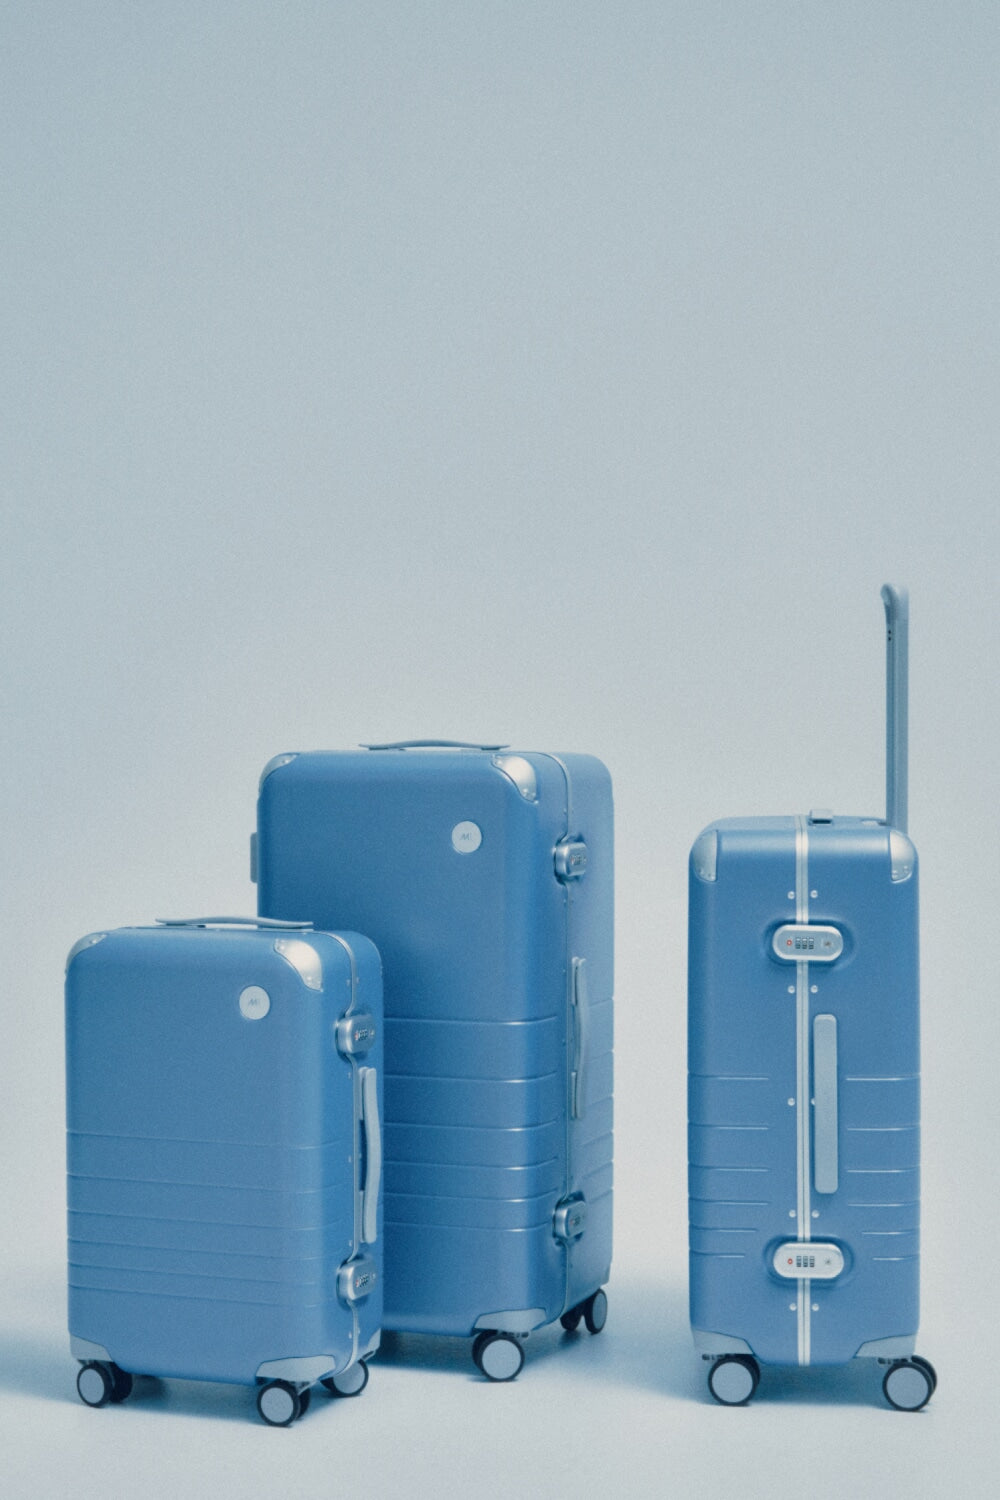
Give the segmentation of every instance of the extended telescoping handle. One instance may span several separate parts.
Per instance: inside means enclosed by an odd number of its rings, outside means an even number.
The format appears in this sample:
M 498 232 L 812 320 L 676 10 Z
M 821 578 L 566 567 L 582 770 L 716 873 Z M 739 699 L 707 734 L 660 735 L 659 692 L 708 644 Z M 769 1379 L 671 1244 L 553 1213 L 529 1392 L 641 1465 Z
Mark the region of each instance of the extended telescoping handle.
M 886 820 L 889 826 L 905 833 L 908 819 L 908 633 L 909 615 L 907 590 L 886 584 L 881 591 L 886 617 Z
M 197 918 L 171 919 L 155 918 L 158 925 L 174 928 L 181 927 L 240 926 L 269 929 L 296 930 L 308 930 L 313 928 L 312 922 L 294 922 L 257 916 L 253 917 L 215 915 Z
M 402 741 L 363 745 L 362 748 L 374 751 L 417 749 L 461 749 L 487 751 L 499 751 L 509 746 L 501 744 L 488 744 L 432 739 L 419 739 Z
M 361 1117 L 365 1135 L 366 1168 L 363 1195 L 361 1238 L 364 1243 L 371 1244 L 377 1240 L 377 1215 L 382 1166 L 382 1146 L 377 1087 L 377 1070 L 371 1066 L 360 1069 L 361 1093 Z

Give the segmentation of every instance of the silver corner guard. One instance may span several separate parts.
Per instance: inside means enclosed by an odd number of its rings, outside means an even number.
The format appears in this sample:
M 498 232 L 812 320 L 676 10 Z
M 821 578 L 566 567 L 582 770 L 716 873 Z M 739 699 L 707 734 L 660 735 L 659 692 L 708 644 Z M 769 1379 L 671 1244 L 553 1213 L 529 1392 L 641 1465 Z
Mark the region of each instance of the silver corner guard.
M 708 829 L 697 838 L 693 846 L 691 855 L 692 865 L 695 873 L 700 879 L 711 882 L 717 880 L 718 834 L 715 829 Z
M 894 828 L 889 829 L 889 842 L 891 866 L 891 877 L 893 882 L 903 882 L 911 877 L 916 865 L 916 849 L 907 835 Z
M 67 956 L 65 966 L 67 970 L 77 955 L 87 949 L 94 946 L 107 937 L 107 932 L 96 932 L 88 935 L 77 941 L 70 950 Z
M 261 773 L 259 783 L 259 789 L 263 787 L 264 782 L 272 772 L 288 764 L 297 757 L 298 752 L 278 754 L 271 758 L 264 767 Z
M 525 757 L 517 755 L 493 754 L 492 764 L 505 775 L 517 788 L 523 799 L 532 802 L 537 801 L 537 777 L 533 766 Z
M 485 1330 L 510 1333 L 524 1336 L 545 1323 L 546 1319 L 545 1308 L 531 1308 L 511 1311 L 511 1310 L 485 1314 L 478 1318 L 474 1326 L 478 1330 Z
M 316 992 L 323 989 L 323 975 L 322 962 L 319 954 L 313 945 L 300 938 L 283 938 L 275 940 L 274 949 L 299 975 L 306 986 Z
M 911 1335 L 891 1337 L 867 1342 L 860 1346 L 854 1357 L 859 1358 L 894 1359 L 907 1357 L 913 1353 L 916 1342 L 916 1333 Z
M 70 1350 L 72 1357 L 83 1361 L 94 1360 L 111 1361 L 112 1357 L 108 1350 L 100 1344 L 70 1335 Z

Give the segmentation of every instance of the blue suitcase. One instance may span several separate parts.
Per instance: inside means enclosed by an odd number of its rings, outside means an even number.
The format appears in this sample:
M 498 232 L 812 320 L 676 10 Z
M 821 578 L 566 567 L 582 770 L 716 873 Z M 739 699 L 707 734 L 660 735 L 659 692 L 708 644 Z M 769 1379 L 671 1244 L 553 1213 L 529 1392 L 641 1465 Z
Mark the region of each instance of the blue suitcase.
M 556 1319 L 597 1332 L 604 1324 L 612 1237 L 612 1083 L 613 841 L 611 783 L 604 765 L 590 756 L 506 752 L 505 748 L 410 742 L 349 752 L 282 755 L 268 763 L 261 780 L 254 862 L 260 911 L 276 918 L 298 912 L 319 924 L 348 925 L 369 932 L 383 955 L 386 989 L 385 1325 L 387 1329 L 474 1337 L 473 1359 L 488 1379 L 513 1379 L 523 1363 L 522 1337 Z
M 365 1361 L 378 1347 L 381 1319 L 380 1094 L 382 989 L 379 954 L 367 937 L 310 930 L 309 924 L 268 923 L 247 919 L 211 919 L 91 934 L 70 950 L 66 981 L 69 1327 L 81 1398 L 93 1407 L 125 1399 L 137 1374 L 256 1384 L 258 1411 L 272 1425 L 288 1425 L 306 1408 L 311 1385 L 320 1380 L 331 1394 L 358 1395 L 368 1380 Z
M 723 1404 L 744 1404 L 755 1393 L 762 1364 L 835 1365 L 866 1356 L 884 1365 L 883 1390 L 891 1405 L 908 1411 L 924 1407 L 937 1381 L 931 1365 L 913 1354 L 918 1318 L 919 1114 L 917 856 L 906 832 L 907 600 L 887 585 L 887 818 L 834 817 L 825 811 L 799 817 L 725 819 L 711 825 L 695 841 L 690 860 L 689 1003 L 689 1143 L 690 1311 L 696 1348 L 710 1364 L 708 1388 Z

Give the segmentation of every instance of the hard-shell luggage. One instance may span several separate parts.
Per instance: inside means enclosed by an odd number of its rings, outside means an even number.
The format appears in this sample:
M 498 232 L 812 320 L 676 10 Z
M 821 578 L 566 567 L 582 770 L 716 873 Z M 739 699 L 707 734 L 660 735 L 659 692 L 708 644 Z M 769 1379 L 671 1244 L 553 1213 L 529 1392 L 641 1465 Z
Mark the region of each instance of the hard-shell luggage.
M 523 1363 L 522 1336 L 560 1317 L 568 1330 L 584 1321 L 592 1333 L 604 1324 L 612 1235 L 612 1082 L 613 842 L 611 784 L 606 768 L 591 756 L 508 752 L 505 747 L 410 742 L 349 752 L 288 754 L 272 759 L 261 777 L 254 861 L 260 912 L 276 917 L 300 913 L 319 924 L 351 925 L 370 933 L 383 955 L 386 999 L 385 1328 L 476 1337 L 472 1357 L 490 1379 L 513 1379 Z
M 315 1381 L 333 1394 L 358 1395 L 368 1379 L 365 1361 L 378 1347 L 381 1319 L 380 1099 L 382 990 L 379 954 L 369 939 L 352 932 L 314 932 L 309 924 L 210 917 L 195 921 L 93 933 L 70 950 L 66 981 L 69 1326 L 80 1395 L 92 1407 L 125 1399 L 137 1374 L 257 1385 L 258 1412 L 271 1425 L 287 1425 L 304 1411 Z
M 883 588 L 887 622 L 887 817 L 835 817 L 825 810 L 798 817 L 724 819 L 709 826 L 695 842 L 690 859 L 689 1006 L 689 1138 L 690 1308 L 695 1347 L 709 1361 L 709 1390 L 723 1404 L 743 1404 L 755 1394 L 762 1364 L 834 1365 L 867 1356 L 885 1365 L 883 1390 L 891 1405 L 913 1411 L 927 1403 L 937 1381 L 931 1365 L 913 1354 L 918 1318 L 919 1125 L 917 855 L 906 833 L 907 603 L 905 593 Z

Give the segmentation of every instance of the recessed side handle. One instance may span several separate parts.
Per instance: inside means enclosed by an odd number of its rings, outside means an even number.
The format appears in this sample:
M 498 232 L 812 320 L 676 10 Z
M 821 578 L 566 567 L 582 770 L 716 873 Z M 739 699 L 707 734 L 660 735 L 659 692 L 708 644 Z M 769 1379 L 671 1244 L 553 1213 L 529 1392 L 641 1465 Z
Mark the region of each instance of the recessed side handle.
M 814 1016 L 813 1029 L 814 1162 L 814 1186 L 817 1193 L 831 1194 L 837 1192 L 839 1177 L 838 1148 L 838 1053 L 836 1016 L 827 1014 Z
M 574 1061 L 571 1076 L 571 1113 L 574 1118 L 583 1118 L 586 1107 L 586 1081 L 590 1047 L 590 1013 L 586 966 L 586 959 L 575 957 L 572 961 L 572 1000 L 574 1023 Z
M 362 1243 L 373 1244 L 377 1238 L 377 1215 L 382 1166 L 382 1146 L 377 1087 L 377 1070 L 371 1066 L 360 1069 L 361 1089 L 361 1116 L 365 1137 L 366 1167 L 362 1214 Z

